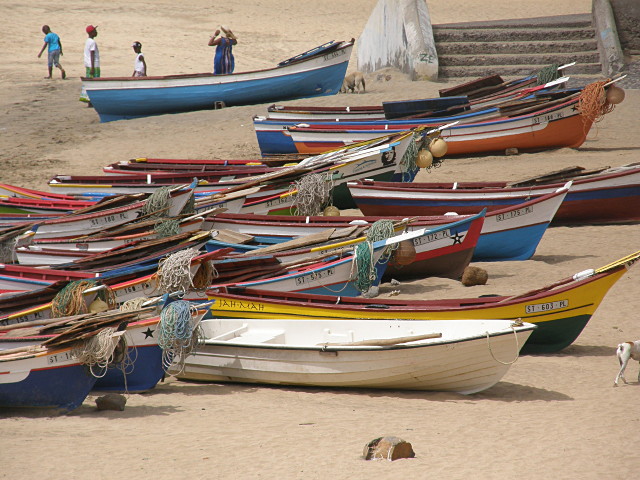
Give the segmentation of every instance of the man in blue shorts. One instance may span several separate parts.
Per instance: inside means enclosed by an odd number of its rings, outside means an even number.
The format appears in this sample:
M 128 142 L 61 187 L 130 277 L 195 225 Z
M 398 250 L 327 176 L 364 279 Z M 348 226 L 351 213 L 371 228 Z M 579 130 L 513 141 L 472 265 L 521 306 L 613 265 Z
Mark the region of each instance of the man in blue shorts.
M 48 70 L 49 76 L 44 78 L 51 79 L 52 77 L 52 71 L 53 65 L 61 70 L 61 75 L 62 79 L 66 79 L 66 73 L 59 61 L 60 56 L 63 55 L 61 41 L 58 35 L 50 30 L 49 25 L 44 25 L 41 31 L 45 34 L 43 46 L 37 57 L 40 58 L 46 47 L 48 47 Z

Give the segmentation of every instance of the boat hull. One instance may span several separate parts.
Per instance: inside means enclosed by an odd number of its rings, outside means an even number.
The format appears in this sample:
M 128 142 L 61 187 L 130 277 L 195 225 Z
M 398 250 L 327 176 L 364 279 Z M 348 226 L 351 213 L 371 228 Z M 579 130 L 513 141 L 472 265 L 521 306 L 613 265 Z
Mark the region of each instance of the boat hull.
M 70 350 L 66 349 L 33 355 L 29 357 L 14 360 L 0 361 L 0 407 L 25 407 L 52 408 L 64 411 L 70 411 L 79 407 L 95 384 L 96 379 L 84 365 L 79 364 L 75 358 L 71 356 Z
M 458 339 L 445 333 L 439 338 L 418 343 L 380 347 L 357 347 L 331 346 L 331 341 L 353 338 L 353 322 L 330 321 L 310 321 L 303 327 L 308 335 L 318 329 L 324 329 L 324 338 L 317 345 L 306 347 L 284 344 L 288 336 L 296 336 L 290 332 L 288 325 L 281 330 L 273 329 L 273 336 L 262 329 L 259 334 L 269 334 L 269 339 L 263 343 L 244 343 L 242 335 L 229 341 L 206 340 L 204 345 L 186 360 L 184 371 L 178 374 L 178 378 L 203 381 L 252 383 L 325 387 L 371 388 L 439 391 L 471 394 L 490 388 L 504 376 L 534 327 L 530 325 L 521 330 L 508 328 L 498 331 L 490 327 L 481 332 L 483 322 L 457 322 L 476 327 L 477 334 L 462 334 L 463 338 Z M 388 338 L 391 332 L 400 336 L 408 332 L 422 332 L 418 325 L 406 331 L 399 325 L 413 322 L 393 321 L 387 332 L 379 332 L 376 325 L 367 326 L 374 338 Z M 241 327 L 242 320 L 211 320 L 202 322 L 206 338 L 212 334 L 207 322 L 227 324 L 226 329 Z M 425 331 L 438 332 L 444 327 L 436 322 L 420 322 L 430 324 Z M 270 324 L 281 325 L 293 322 L 273 320 Z M 503 322 L 505 328 L 510 322 Z
M 196 75 L 178 75 L 163 77 L 150 77 L 139 79 L 82 79 L 83 87 L 102 122 L 169 113 L 175 113 L 224 107 L 336 94 L 339 90 L 345 75 L 353 44 L 346 44 L 333 51 L 291 64 L 269 70 L 223 75 L 202 74 Z
M 578 337 L 598 308 L 607 292 L 625 273 L 634 260 L 630 260 L 627 264 L 618 265 L 611 270 L 583 279 L 574 280 L 558 288 L 552 288 L 512 297 L 487 297 L 451 300 L 408 301 L 383 299 L 360 299 L 356 302 L 331 296 L 307 297 L 293 294 L 263 295 L 258 291 L 246 291 L 248 295 L 210 291 L 208 299 L 216 301 L 212 307 L 212 316 L 232 318 L 285 318 L 308 319 L 329 318 L 352 319 L 378 319 L 401 318 L 421 320 L 453 320 L 463 318 L 475 319 L 492 318 L 513 320 L 518 318 L 538 326 L 521 351 L 528 354 L 556 352 L 572 344 Z

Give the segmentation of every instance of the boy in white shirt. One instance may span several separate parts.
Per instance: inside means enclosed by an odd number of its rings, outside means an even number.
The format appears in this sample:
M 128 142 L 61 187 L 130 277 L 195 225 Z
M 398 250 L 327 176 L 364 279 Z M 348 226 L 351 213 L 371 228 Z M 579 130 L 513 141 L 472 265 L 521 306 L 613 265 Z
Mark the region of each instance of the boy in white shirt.
M 86 32 L 88 37 L 85 43 L 84 56 L 84 63 L 86 71 L 86 78 L 100 78 L 100 59 L 98 46 L 94 38 L 98 35 L 97 26 L 90 25 L 86 27 Z
M 132 77 L 142 77 L 147 76 L 147 68 L 144 56 L 141 52 L 141 43 L 136 41 L 132 45 L 134 52 L 136 53 L 136 57 L 134 63 L 134 69 Z

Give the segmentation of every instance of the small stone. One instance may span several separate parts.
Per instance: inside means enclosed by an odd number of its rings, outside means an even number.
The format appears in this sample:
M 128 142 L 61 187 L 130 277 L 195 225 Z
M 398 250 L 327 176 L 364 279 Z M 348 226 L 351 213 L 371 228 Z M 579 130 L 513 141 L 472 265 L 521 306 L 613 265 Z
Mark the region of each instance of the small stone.
M 386 459 L 391 461 L 403 458 L 415 458 L 415 453 L 412 448 L 411 444 L 395 436 L 386 436 L 377 438 L 369 442 L 364 448 L 363 455 L 366 460 L 379 460 Z
M 505 151 L 505 155 L 518 155 L 519 153 L 519 152 L 517 148 L 507 148 Z
M 125 407 L 126 401 L 126 397 L 120 394 L 111 393 L 100 397 L 96 398 L 96 405 L 99 410 L 110 410 L 123 411 Z
M 488 275 L 487 271 L 479 267 L 467 266 L 464 271 L 462 275 L 461 282 L 464 286 L 485 285 L 488 279 Z

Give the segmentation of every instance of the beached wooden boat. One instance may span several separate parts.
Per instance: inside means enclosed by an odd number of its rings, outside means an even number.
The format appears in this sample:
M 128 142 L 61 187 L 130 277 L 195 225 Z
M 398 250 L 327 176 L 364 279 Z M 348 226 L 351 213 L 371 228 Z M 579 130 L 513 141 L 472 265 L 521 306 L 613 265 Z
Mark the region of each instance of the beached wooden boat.
M 123 206 L 98 210 L 87 213 L 77 212 L 60 216 L 56 218 L 45 220 L 32 228 L 34 238 L 72 238 L 99 231 L 105 228 L 131 223 L 146 215 L 158 215 L 166 217 L 175 217 L 179 215 L 187 203 L 193 197 L 193 187 L 187 187 L 183 185 L 174 187 L 167 197 L 165 205 L 159 210 L 149 209 L 148 200 L 137 201 Z
M 440 97 L 432 99 L 383 102 L 382 104 L 365 106 L 314 106 L 273 104 L 267 108 L 267 118 L 272 119 L 304 121 L 326 120 L 330 121 L 369 120 L 403 117 L 414 115 L 435 114 L 439 116 L 443 115 L 442 110 L 434 108 L 452 105 L 454 109 L 459 109 L 459 101 L 450 101 L 451 97 L 463 98 L 467 99 L 466 109 L 483 105 L 494 104 L 514 95 L 522 96 L 560 85 L 568 81 L 568 77 L 562 77 L 546 84 L 538 85 L 538 75 L 532 75 L 509 81 L 505 81 L 498 75 L 491 75 L 470 81 L 460 85 L 440 90 Z M 575 62 L 558 67 L 559 72 L 575 64 Z
M 344 119 L 338 116 L 332 119 L 314 119 L 314 115 L 293 119 L 281 119 L 268 116 L 254 116 L 253 123 L 258 143 L 263 156 L 278 154 L 309 154 L 297 148 L 293 139 L 298 135 L 288 135 L 289 130 L 296 132 L 301 128 L 306 132 L 327 129 L 333 132 L 343 131 L 347 132 L 365 130 L 386 130 L 409 129 L 424 125 L 431 128 L 454 122 L 458 124 L 472 124 L 504 119 L 509 116 L 514 116 L 517 112 L 528 113 L 533 110 L 540 110 L 558 103 L 561 98 L 575 96 L 580 90 L 549 91 L 560 82 L 567 81 L 567 76 L 562 79 L 545 85 L 507 94 L 500 98 L 491 97 L 484 102 L 478 100 L 473 105 L 467 104 L 467 108 L 462 108 L 458 105 L 450 111 L 446 110 L 438 113 L 423 113 L 402 118 L 390 117 L 379 119 Z M 412 103 L 425 103 L 427 101 L 392 102 L 384 105 L 386 109 L 398 102 L 400 108 L 413 108 Z M 374 134 L 366 139 L 376 138 Z
M 592 125 L 592 118 L 581 114 L 578 105 L 580 94 L 579 92 L 560 99 L 550 100 L 545 103 L 502 114 L 497 117 L 476 121 L 470 116 L 449 117 L 418 122 L 389 121 L 371 122 L 327 123 L 303 124 L 288 127 L 286 131 L 273 130 L 271 136 L 262 143 L 269 148 L 262 154 L 277 153 L 288 153 L 313 154 L 344 146 L 353 143 L 374 139 L 382 134 L 415 127 L 417 123 L 432 128 L 454 120 L 459 123 L 443 128 L 441 135 L 448 143 L 447 157 L 495 152 L 503 152 L 509 148 L 515 148 L 521 151 L 537 151 L 555 148 L 577 148 L 583 144 Z M 257 135 L 262 131 L 256 130 Z
M 554 216 L 567 194 L 570 183 L 554 192 L 516 205 L 491 211 L 486 214 L 479 238 L 473 253 L 472 261 L 490 261 L 523 260 L 531 258 Z M 305 235 L 313 234 L 333 228 L 340 229 L 352 225 L 366 226 L 383 219 L 399 222 L 407 220 L 408 229 L 434 227 L 462 219 L 465 215 L 417 216 L 413 217 L 387 216 L 342 216 L 338 217 L 316 216 L 307 217 L 299 216 L 257 215 L 229 214 L 224 213 L 208 218 L 212 221 L 211 228 L 229 230 L 254 237 L 254 241 L 269 244 L 278 243 Z
M 333 187 L 332 192 L 333 204 L 341 208 L 350 208 L 355 206 L 345 185 L 347 181 L 366 178 L 390 181 L 412 181 L 418 169 L 411 169 L 410 158 L 404 158 L 411 141 L 420 141 L 430 132 L 424 131 L 416 132 L 406 131 L 396 135 L 380 138 L 376 141 L 308 158 L 291 166 L 280 167 L 275 171 L 238 180 L 211 182 L 199 182 L 196 188 L 196 211 L 216 205 L 223 206 L 236 213 L 269 213 L 273 208 L 282 209 L 292 205 L 293 198 L 289 192 L 293 182 L 300 181 L 304 175 L 324 175 Z M 152 192 L 165 183 L 149 181 L 138 175 L 133 175 L 124 184 L 118 180 L 120 176 L 93 177 L 93 183 L 78 182 L 78 177 L 70 176 L 57 176 L 48 183 L 51 189 L 68 193 L 87 193 L 97 189 L 112 193 Z M 228 198 L 238 199 L 243 190 L 245 198 L 244 204 L 231 206 L 219 203 Z M 275 195 L 281 195 L 286 201 L 271 201 Z M 165 175 L 163 182 L 168 180 Z
M 15 249 L 18 262 L 22 265 L 51 265 L 63 263 L 85 257 L 91 254 L 103 252 L 144 241 L 162 238 L 158 230 L 151 229 L 144 231 L 127 235 L 105 236 L 87 236 L 71 239 L 47 238 L 34 240 L 27 245 Z M 176 232 L 181 234 L 193 232 L 200 230 L 204 222 L 204 217 L 193 216 L 175 223 Z M 46 259 L 52 260 L 48 263 L 40 263 L 48 261 L 38 254 L 43 251 L 51 253 Z
M 436 321 L 398 320 L 320 320 L 211 319 L 200 322 L 205 338 L 204 345 L 186 359 L 184 370 L 176 375 L 179 379 L 220 382 L 236 382 L 323 387 L 348 387 L 442 391 L 469 394 L 483 391 L 499 381 L 518 357 L 520 349 L 535 328 L 531 323 L 520 324 L 503 320 Z
M 384 260 L 387 265 L 383 276 L 399 278 L 422 278 L 436 276 L 456 279 L 460 278 L 465 268 L 469 265 L 483 225 L 485 211 L 478 214 L 453 221 L 449 221 L 438 224 L 419 227 L 408 227 L 405 222 L 398 222 L 394 227 L 397 232 L 426 232 L 410 240 L 416 255 L 409 264 L 403 264 L 397 260 L 395 254 Z M 301 236 L 290 241 L 267 246 L 246 246 L 239 244 L 217 243 L 214 238 L 207 243 L 207 249 L 231 246 L 240 251 L 244 251 L 246 255 L 271 253 L 283 262 L 299 261 L 305 258 L 322 258 L 328 254 L 351 248 L 367 239 L 359 227 L 353 226 L 343 230 L 329 229 L 313 235 Z M 337 240 L 332 239 L 343 233 L 345 238 Z
M 157 274 L 158 262 L 154 261 L 140 265 L 115 265 L 112 269 L 98 272 L 90 271 L 80 271 L 55 268 L 32 267 L 20 265 L 0 264 L 0 293 L 4 293 L 14 295 L 19 292 L 32 291 L 44 288 L 58 282 L 65 281 L 74 281 L 94 278 L 99 282 L 114 288 L 119 284 L 123 287 L 115 291 L 116 301 L 118 305 L 129 299 L 139 296 L 153 296 L 158 294 L 157 285 Z M 215 252 L 199 254 L 192 258 L 190 262 L 190 270 L 194 275 L 202 264 L 230 253 L 233 249 L 221 249 Z
M 537 196 L 550 193 L 562 187 L 565 181 L 572 180 L 571 188 L 554 216 L 552 225 L 575 224 L 597 224 L 623 223 L 640 221 L 640 162 L 617 167 L 597 169 L 588 171 L 580 167 L 574 167 L 520 182 L 505 182 L 399 183 L 355 182 L 347 184 L 360 210 L 366 215 L 390 215 L 400 210 L 409 215 L 440 215 L 452 211 L 462 214 L 476 212 L 480 208 L 486 208 L 490 211 L 521 203 Z
M 210 236 L 210 232 L 197 231 L 181 233 L 160 239 L 144 240 L 132 243 L 103 252 L 87 252 L 83 255 L 73 252 L 55 249 L 35 248 L 28 251 L 28 247 L 21 247 L 17 249 L 17 254 L 27 259 L 31 265 L 39 265 L 47 267 L 55 266 L 62 270 L 77 270 L 90 271 L 95 273 L 120 271 L 143 265 L 157 265 L 161 258 L 174 252 L 188 248 L 202 248 Z
M 161 114 L 201 110 L 336 94 L 341 87 L 354 44 L 353 40 L 348 42 L 330 42 L 279 63 L 275 68 L 222 75 L 214 75 L 210 73 L 141 77 L 82 78 L 82 87 L 99 116 L 102 122 Z
M 212 310 L 212 317 L 244 318 L 333 319 L 390 319 L 399 318 L 425 320 L 483 319 L 492 318 L 512 320 L 521 319 L 539 326 L 522 349 L 523 353 L 545 353 L 558 351 L 572 344 L 587 325 L 609 290 L 640 258 L 639 251 L 599 268 L 582 271 L 538 289 L 511 296 L 486 296 L 478 298 L 423 300 L 401 300 L 382 298 L 369 299 L 363 298 L 351 299 L 334 296 L 310 295 L 282 292 L 269 292 L 245 288 L 212 289 L 208 291 L 209 299 L 215 300 Z
M 100 361 L 109 362 L 128 321 L 126 313 L 115 318 L 98 316 L 71 326 L 64 331 L 50 338 L 44 338 L 34 346 L 32 337 L 24 338 L 14 335 L 10 341 L 6 337 L 2 343 L 0 355 L 0 407 L 28 407 L 51 408 L 61 411 L 70 411 L 80 406 L 104 369 L 103 365 L 93 365 L 89 368 L 83 363 L 91 360 L 81 358 L 75 348 L 103 332 L 106 336 Z

